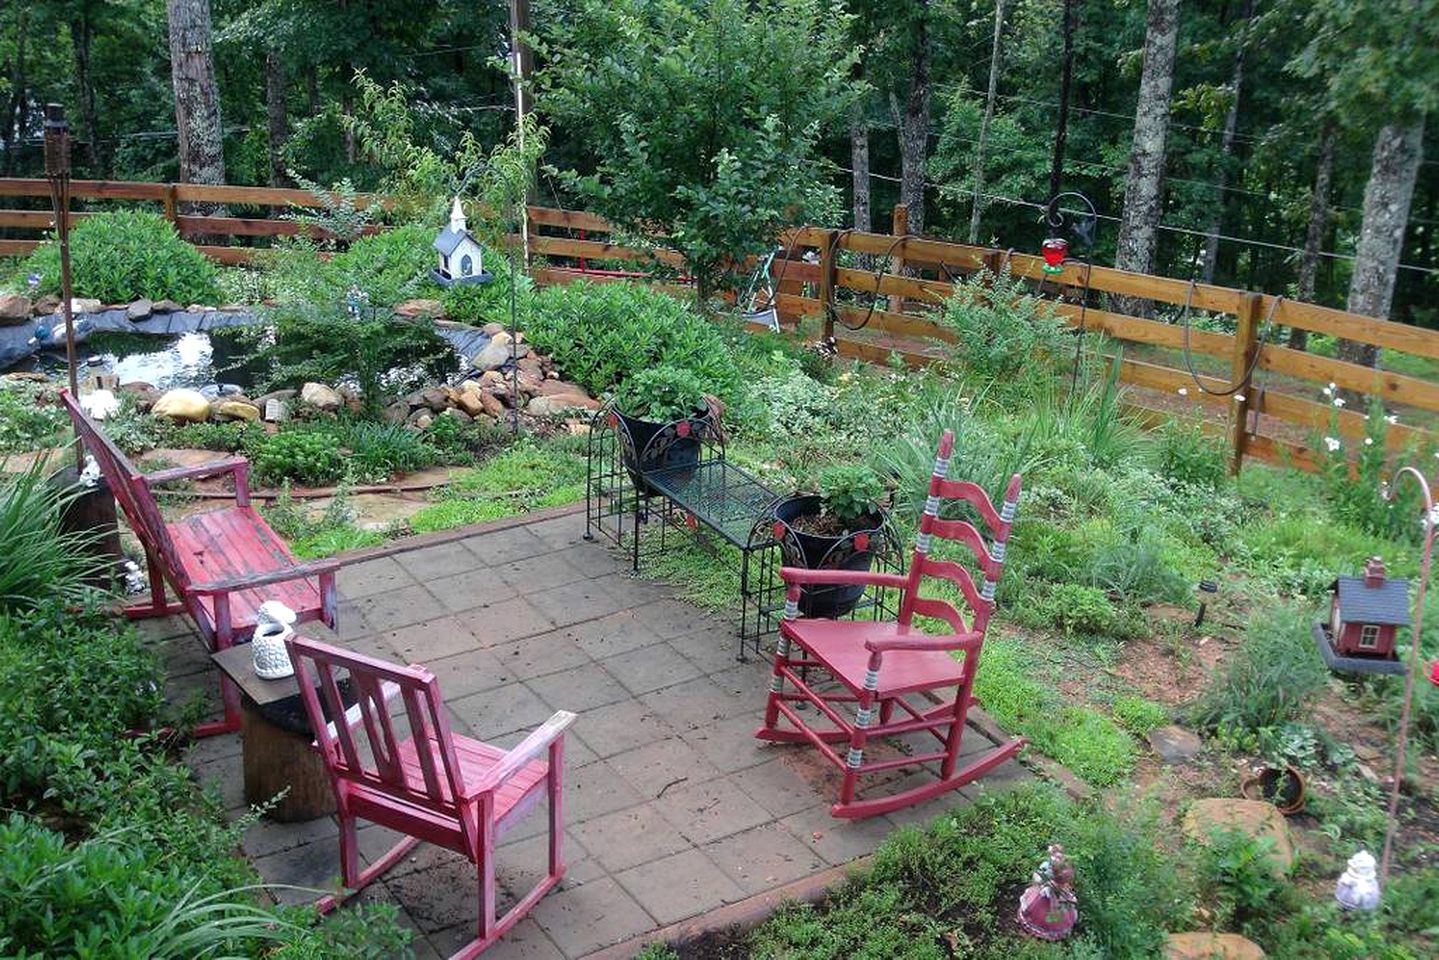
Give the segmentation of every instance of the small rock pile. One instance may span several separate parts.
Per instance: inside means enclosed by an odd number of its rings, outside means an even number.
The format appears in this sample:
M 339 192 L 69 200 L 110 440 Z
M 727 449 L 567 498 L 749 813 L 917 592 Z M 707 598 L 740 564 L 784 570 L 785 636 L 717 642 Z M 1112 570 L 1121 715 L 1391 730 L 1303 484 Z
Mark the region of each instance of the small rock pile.
M 471 369 L 457 385 L 443 384 L 415 391 L 387 406 L 383 417 L 389 422 L 425 430 L 440 415 L 464 421 L 496 426 L 517 410 L 527 421 L 568 420 L 571 430 L 582 431 L 585 414 L 601 406 L 583 387 L 560 379 L 551 358 L 535 352 L 519 332 L 513 341 L 499 323 L 485 327 L 490 341 L 470 359 Z M 274 423 L 289 419 L 298 405 L 325 413 L 361 409 L 359 393 L 347 385 L 333 387 L 315 382 L 304 383 L 299 390 L 277 390 L 252 399 L 235 388 L 175 389 L 162 393 L 146 382 L 129 382 L 113 388 L 136 396 L 138 409 L 179 422 L 242 421 Z
M 100 313 L 104 311 L 124 311 L 126 319 L 137 323 L 154 315 L 186 312 L 195 314 L 242 311 L 246 308 L 241 304 L 232 304 L 216 307 L 199 304 L 183 305 L 171 300 L 152 301 L 144 298 L 127 303 L 105 304 L 97 299 L 75 297 L 71 301 L 72 313 L 76 315 Z M 32 319 L 54 316 L 61 311 L 61 299 L 53 295 L 47 295 L 34 299 L 18 294 L 0 294 L 0 326 L 13 326 L 28 322 Z

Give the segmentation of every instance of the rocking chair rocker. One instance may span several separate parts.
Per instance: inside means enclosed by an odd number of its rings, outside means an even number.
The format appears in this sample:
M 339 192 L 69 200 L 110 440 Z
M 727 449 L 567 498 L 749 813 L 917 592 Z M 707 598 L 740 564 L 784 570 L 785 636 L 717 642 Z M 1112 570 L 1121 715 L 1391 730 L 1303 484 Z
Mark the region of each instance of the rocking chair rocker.
M 999 511 L 982 488 L 971 482 L 946 479 L 954 435 L 945 430 L 939 449 L 908 574 L 787 568 L 780 571 L 788 590 L 764 722 L 754 736 L 776 742 L 809 742 L 844 773 L 839 801 L 830 808 L 836 818 L 865 818 L 910 806 L 972 782 L 1013 757 L 1027 741 L 1017 738 L 958 763 L 973 684 L 1021 488 L 1021 475 L 1012 476 Z M 798 618 L 801 586 L 853 584 L 900 590 L 901 600 L 897 623 Z M 865 800 L 856 800 L 859 777 L 919 764 L 939 764 L 939 779 L 901 792 Z M 931 734 L 942 747 L 939 751 L 865 761 L 866 744 L 874 738 L 896 737 L 921 731 Z M 972 552 L 984 581 L 978 590 L 968 568 L 956 561 L 928 557 L 934 537 L 958 542 Z M 918 595 L 925 575 L 949 581 L 960 591 L 973 618 L 971 623 L 948 601 Z M 943 500 L 967 501 L 989 529 L 992 547 L 970 521 L 939 517 Z M 912 625 L 915 615 L 944 622 L 948 632 L 927 635 Z M 855 703 L 853 720 L 841 714 L 836 704 Z M 815 709 L 802 713 L 795 707 L 807 703 Z M 912 703 L 913 695 L 923 695 L 928 702 Z M 819 682 L 809 676 L 812 670 L 823 675 Z M 833 744 L 848 745 L 843 756 Z M 782 716 L 791 726 L 778 725 Z

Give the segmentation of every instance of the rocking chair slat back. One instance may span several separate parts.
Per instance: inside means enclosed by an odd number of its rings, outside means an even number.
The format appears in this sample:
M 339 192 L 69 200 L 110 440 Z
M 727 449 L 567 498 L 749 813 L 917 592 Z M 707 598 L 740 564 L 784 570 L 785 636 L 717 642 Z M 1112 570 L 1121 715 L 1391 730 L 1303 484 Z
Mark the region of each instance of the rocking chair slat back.
M 984 633 L 993 610 L 994 593 L 1003 568 L 1007 541 L 1016 513 L 1021 487 L 1021 475 L 1013 475 L 1007 487 L 1002 507 L 997 510 L 986 492 L 974 482 L 947 480 L 954 439 L 952 431 L 945 430 L 937 455 L 899 615 L 899 624 L 908 627 L 915 615 L 936 617 L 950 623 L 956 631 Z M 946 601 L 920 597 L 919 588 L 925 574 L 947 579 L 959 588 L 973 616 L 969 624 L 960 612 Z M 973 574 L 963 565 L 953 560 L 929 558 L 933 538 L 959 542 L 973 554 L 977 568 L 983 576 L 983 585 L 976 590 Z M 990 545 L 975 525 L 965 520 L 941 520 L 938 514 L 945 500 L 962 500 L 971 505 L 989 528 Z
M 336 722 L 316 731 L 317 742 L 335 776 L 421 808 L 454 817 L 458 799 L 464 795 L 464 783 L 435 677 L 427 669 L 391 664 L 359 654 L 344 653 L 294 637 L 289 643 L 301 693 L 312 716 L 320 714 L 318 697 L 322 695 L 331 717 L 344 717 L 336 670 L 347 670 L 358 709 L 358 723 Z M 399 711 L 393 712 L 386 691 L 396 689 L 416 757 L 410 759 L 401 748 L 402 737 L 395 729 Z

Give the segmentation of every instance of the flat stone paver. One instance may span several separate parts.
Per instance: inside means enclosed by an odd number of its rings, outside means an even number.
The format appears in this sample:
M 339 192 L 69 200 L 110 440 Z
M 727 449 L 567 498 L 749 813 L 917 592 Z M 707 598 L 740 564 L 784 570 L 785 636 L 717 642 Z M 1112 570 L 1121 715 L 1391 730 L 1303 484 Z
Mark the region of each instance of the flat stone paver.
M 307 633 L 388 660 L 423 663 L 437 675 L 455 731 L 511 747 L 558 708 L 579 714 L 567 737 L 565 771 L 566 879 L 486 957 L 572 960 L 611 944 L 779 887 L 869 853 L 898 825 L 924 822 L 984 791 L 1004 789 L 1030 774 L 1012 761 L 975 785 L 906 810 L 856 823 L 830 817 L 839 774 L 809 747 L 766 745 L 751 736 L 761 720 L 771 670 L 765 661 L 736 662 L 732 619 L 681 602 L 663 585 L 630 577 L 627 558 L 582 539 L 583 516 L 558 517 L 346 567 L 337 578 L 342 598 L 338 632 L 310 624 Z M 368 898 L 397 904 L 401 922 L 417 931 L 416 956 L 447 957 L 472 937 L 478 912 L 476 868 L 458 854 L 422 844 L 373 885 Z M 268 883 L 327 888 L 339 879 L 338 830 L 333 817 L 299 824 L 255 823 L 246 834 L 244 848 Z M 171 668 L 170 695 L 203 698 L 216 713 L 218 682 L 187 620 L 172 617 L 140 624 Z M 496 858 L 502 910 L 529 889 L 546 869 L 546 806 L 540 805 L 502 839 Z M 234 818 L 245 813 L 238 736 L 202 740 L 192 748 L 189 762 Z M 399 840 L 395 832 L 367 823 L 358 832 L 362 861 L 372 862 Z M 966 753 L 983 749 L 989 742 L 973 727 L 966 732 Z M 286 903 L 314 899 L 308 890 L 279 891 Z M 931 775 L 894 773 L 895 782 Z

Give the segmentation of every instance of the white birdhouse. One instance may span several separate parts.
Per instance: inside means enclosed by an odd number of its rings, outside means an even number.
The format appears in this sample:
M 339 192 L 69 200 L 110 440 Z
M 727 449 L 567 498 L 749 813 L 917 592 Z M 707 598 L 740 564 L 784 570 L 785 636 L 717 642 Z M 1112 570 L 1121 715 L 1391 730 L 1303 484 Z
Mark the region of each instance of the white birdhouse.
M 494 277 L 482 268 L 482 247 L 467 230 L 466 220 L 459 197 L 455 196 L 448 223 L 432 243 L 438 255 L 438 263 L 431 276 L 443 286 L 489 282 Z

